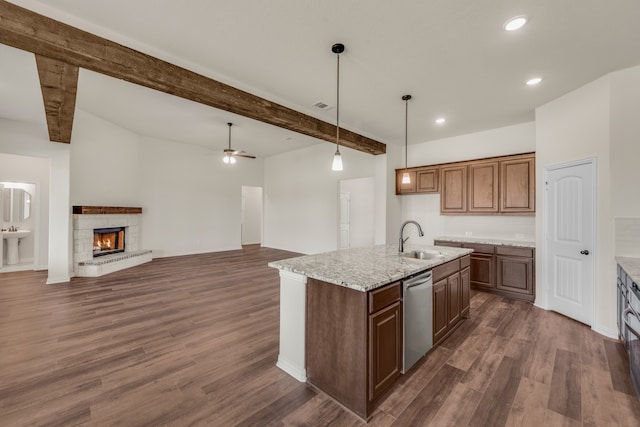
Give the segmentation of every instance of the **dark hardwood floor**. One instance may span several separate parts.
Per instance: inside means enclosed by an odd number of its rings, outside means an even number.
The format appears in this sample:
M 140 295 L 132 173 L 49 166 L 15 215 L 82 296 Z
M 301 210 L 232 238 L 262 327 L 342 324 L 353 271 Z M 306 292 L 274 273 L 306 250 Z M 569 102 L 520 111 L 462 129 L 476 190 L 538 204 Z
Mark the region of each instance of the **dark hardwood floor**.
M 0 426 L 108 425 L 315 426 L 355 426 L 364 424 L 322 393 L 318 393 L 276 368 L 279 326 L 279 272 L 266 266 L 268 261 L 286 258 L 296 254 L 254 246 L 238 251 L 160 259 L 97 279 L 75 278 L 68 284 L 45 285 L 46 272 L 0 273 Z M 471 318 L 404 376 L 379 406 L 369 424 L 377 426 L 640 426 L 640 407 L 628 375 L 628 361 L 621 344 L 598 335 L 584 325 L 525 303 L 477 292 L 472 297 Z

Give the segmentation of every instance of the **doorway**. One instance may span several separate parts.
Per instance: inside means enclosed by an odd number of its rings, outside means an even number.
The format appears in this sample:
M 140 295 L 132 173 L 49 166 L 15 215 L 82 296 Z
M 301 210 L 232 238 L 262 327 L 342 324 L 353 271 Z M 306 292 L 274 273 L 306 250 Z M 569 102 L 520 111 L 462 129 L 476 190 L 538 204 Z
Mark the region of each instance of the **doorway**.
M 262 244 L 263 207 L 263 188 L 252 186 L 242 186 L 241 231 L 241 245 Z
M 544 239 L 543 250 L 548 292 L 548 308 L 591 326 L 594 319 L 596 248 L 596 159 L 587 159 L 579 161 L 546 167 L 544 175 L 545 181 Z
M 374 188 L 375 182 L 373 177 L 341 180 L 339 185 L 338 248 L 341 249 L 370 246 L 374 244 L 375 236 L 375 224 L 374 220 L 375 202 L 375 195 Z

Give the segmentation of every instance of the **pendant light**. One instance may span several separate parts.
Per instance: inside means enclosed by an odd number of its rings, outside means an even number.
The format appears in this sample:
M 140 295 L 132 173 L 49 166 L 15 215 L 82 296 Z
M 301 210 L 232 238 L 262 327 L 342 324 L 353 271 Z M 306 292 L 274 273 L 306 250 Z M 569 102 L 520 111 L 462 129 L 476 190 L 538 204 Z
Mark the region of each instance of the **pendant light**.
M 232 154 L 231 145 L 231 129 L 232 123 L 227 123 L 229 131 L 228 132 L 228 150 L 225 150 L 225 154 L 223 158 L 223 163 L 232 165 L 236 163 L 236 159 L 235 158 Z
M 407 170 L 408 145 L 408 136 L 407 138 L 408 130 L 408 101 L 412 98 L 411 95 L 405 95 L 401 97 L 405 102 L 405 170 L 402 176 L 402 184 L 410 184 L 411 182 L 410 174 Z
M 337 86 L 336 109 L 336 151 L 334 155 L 332 166 L 333 171 L 343 171 L 343 165 L 341 155 L 339 151 L 339 110 L 340 76 L 340 67 L 339 69 L 340 61 L 340 54 L 343 53 L 345 48 L 343 44 L 339 43 L 335 43 L 331 48 L 332 52 L 336 54 L 337 58 Z

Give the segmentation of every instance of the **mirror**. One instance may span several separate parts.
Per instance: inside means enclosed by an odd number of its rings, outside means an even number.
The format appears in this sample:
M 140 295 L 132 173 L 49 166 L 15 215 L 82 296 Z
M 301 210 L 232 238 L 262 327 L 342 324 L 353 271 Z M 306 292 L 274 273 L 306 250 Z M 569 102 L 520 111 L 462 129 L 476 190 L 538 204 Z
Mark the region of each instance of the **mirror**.
M 3 220 L 6 222 L 21 222 L 27 220 L 30 216 L 31 212 L 31 195 L 25 190 L 17 188 L 5 188 L 2 190 L 3 204 Z

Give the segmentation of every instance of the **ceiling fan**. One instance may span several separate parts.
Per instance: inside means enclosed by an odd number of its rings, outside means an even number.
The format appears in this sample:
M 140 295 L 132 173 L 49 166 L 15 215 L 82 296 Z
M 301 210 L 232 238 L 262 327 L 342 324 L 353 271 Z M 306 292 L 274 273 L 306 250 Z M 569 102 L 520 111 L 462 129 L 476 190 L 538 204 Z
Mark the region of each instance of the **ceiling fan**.
M 256 158 L 256 156 L 250 155 L 240 150 L 235 150 L 231 148 L 231 127 L 233 124 L 229 122 L 228 124 L 229 128 L 229 139 L 228 148 L 223 150 L 225 155 L 223 159 L 224 163 L 230 164 L 234 164 L 236 161 L 235 157 L 242 157 L 254 159 Z

